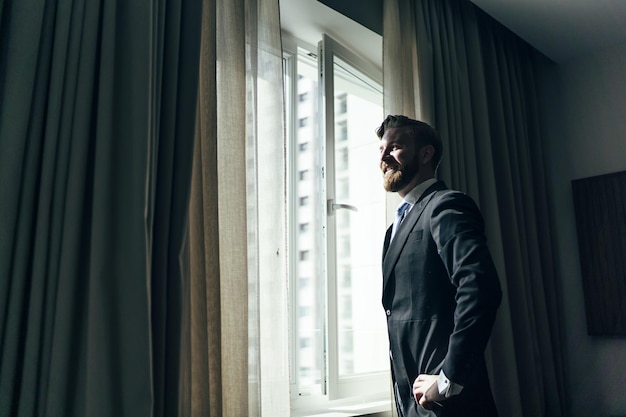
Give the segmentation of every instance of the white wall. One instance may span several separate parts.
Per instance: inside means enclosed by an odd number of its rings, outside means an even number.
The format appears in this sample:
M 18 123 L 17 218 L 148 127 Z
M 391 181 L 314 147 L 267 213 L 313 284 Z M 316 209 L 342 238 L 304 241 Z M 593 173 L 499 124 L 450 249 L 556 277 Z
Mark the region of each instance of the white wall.
M 554 213 L 553 223 L 558 247 L 558 267 L 564 316 L 563 333 L 565 344 L 565 364 L 569 383 L 568 392 L 571 417 L 626 416 L 626 337 L 618 338 L 592 337 L 587 335 L 586 318 L 571 186 L 571 180 L 626 170 L 626 43 L 558 66 L 549 76 L 549 82 L 554 82 L 561 93 L 543 97 L 548 111 L 543 111 L 543 117 L 552 123 L 546 133 L 545 158 L 550 179 L 551 197 Z

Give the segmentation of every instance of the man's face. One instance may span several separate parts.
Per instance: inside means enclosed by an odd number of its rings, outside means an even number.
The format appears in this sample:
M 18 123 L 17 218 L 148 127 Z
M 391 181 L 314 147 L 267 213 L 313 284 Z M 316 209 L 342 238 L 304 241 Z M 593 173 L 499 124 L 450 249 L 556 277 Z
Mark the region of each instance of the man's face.
M 390 128 L 384 134 L 380 143 L 380 167 L 383 174 L 383 184 L 386 191 L 391 192 L 398 192 L 407 189 L 417 177 L 419 170 L 419 150 L 418 145 L 415 140 L 408 134 L 405 128 Z

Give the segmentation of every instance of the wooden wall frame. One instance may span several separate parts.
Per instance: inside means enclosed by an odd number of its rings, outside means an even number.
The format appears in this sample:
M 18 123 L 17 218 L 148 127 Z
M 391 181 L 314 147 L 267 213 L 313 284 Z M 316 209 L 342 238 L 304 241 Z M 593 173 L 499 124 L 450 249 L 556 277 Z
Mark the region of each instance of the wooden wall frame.
M 583 286 L 585 300 L 588 334 L 596 336 L 626 336 L 626 171 L 571 181 L 572 185 Z

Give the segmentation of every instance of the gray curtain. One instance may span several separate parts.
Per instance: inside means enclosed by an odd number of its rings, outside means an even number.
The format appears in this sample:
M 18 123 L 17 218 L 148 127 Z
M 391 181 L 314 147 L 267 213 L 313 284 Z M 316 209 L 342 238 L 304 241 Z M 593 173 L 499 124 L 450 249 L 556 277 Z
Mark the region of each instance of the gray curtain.
M 566 416 L 564 375 L 559 320 L 559 307 L 547 194 L 535 78 L 539 68 L 551 65 L 546 59 L 467 0 L 387 0 L 384 7 L 384 74 L 385 112 L 418 117 L 432 124 L 440 131 L 444 144 L 444 157 L 438 175 L 452 187 L 466 192 L 477 200 L 485 218 L 490 247 L 499 270 L 505 295 L 487 354 L 491 367 L 494 392 L 501 416 Z
M 201 6 L 198 0 L 165 0 L 149 2 L 131 0 L 102 2 L 9 0 L 0 2 L 0 416 L 172 416 L 178 412 L 180 359 L 182 250 L 185 237 L 194 135 Z

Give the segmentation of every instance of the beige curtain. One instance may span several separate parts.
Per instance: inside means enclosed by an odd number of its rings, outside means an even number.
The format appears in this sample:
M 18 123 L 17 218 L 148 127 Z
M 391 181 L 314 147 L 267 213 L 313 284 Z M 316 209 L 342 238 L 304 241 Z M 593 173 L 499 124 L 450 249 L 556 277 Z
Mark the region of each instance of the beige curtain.
M 501 416 L 566 416 L 562 351 L 560 340 L 559 311 L 546 185 L 542 155 L 541 129 L 537 114 L 539 106 L 534 78 L 539 67 L 551 65 L 534 50 L 466 0 L 386 0 L 384 8 L 384 74 L 385 112 L 421 118 L 435 126 L 441 133 L 444 144 L 444 158 L 438 175 L 452 187 L 464 191 L 473 196 L 481 208 L 486 221 L 491 250 L 499 270 L 505 295 L 493 333 L 488 358 L 491 365 L 494 393 Z
M 283 112 L 282 56 L 277 2 L 264 0 L 205 0 L 203 16 L 199 98 L 189 228 L 189 248 L 190 270 L 184 293 L 184 313 L 186 326 L 183 336 L 183 360 L 181 386 L 185 396 L 181 404 L 181 416 L 289 416 L 289 385 L 287 341 L 285 191 L 285 153 Z
M 41 416 L 140 417 L 175 415 L 178 405 L 181 278 L 181 259 L 188 205 L 196 103 L 201 4 L 198 0 L 122 1 L 18 1 L 0 1 L 0 416 L 25 417 Z

